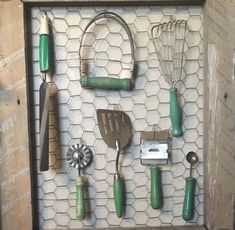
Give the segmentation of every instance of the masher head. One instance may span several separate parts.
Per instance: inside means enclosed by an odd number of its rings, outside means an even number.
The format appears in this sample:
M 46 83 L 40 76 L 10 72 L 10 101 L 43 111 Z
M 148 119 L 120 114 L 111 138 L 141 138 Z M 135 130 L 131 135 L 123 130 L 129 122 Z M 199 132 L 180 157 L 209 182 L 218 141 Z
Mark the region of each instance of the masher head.
M 67 153 L 67 161 L 69 162 L 70 166 L 74 167 L 78 169 L 82 169 L 86 167 L 91 163 L 92 157 L 92 151 L 86 146 L 82 144 L 75 144 L 70 147 Z

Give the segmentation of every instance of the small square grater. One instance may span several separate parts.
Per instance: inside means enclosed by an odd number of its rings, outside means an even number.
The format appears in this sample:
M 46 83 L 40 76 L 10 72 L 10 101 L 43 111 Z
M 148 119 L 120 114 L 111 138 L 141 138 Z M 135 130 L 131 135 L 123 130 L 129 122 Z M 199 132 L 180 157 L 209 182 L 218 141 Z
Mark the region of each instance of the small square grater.
M 141 148 L 141 164 L 146 165 L 153 165 L 166 164 L 168 163 L 168 159 L 169 145 L 170 134 L 168 130 L 163 130 L 165 131 L 147 131 L 141 132 L 140 138 Z
M 162 131 L 145 131 L 141 132 L 140 139 L 141 148 L 140 152 L 141 156 L 140 160 L 142 165 L 146 165 L 150 166 L 151 182 L 151 192 L 150 197 L 151 201 L 151 205 L 153 209 L 160 209 L 162 205 L 162 199 L 161 178 L 161 174 L 160 169 L 158 165 L 167 164 L 168 162 L 169 145 L 169 141 L 171 138 L 170 132 L 168 130 L 164 130 Z

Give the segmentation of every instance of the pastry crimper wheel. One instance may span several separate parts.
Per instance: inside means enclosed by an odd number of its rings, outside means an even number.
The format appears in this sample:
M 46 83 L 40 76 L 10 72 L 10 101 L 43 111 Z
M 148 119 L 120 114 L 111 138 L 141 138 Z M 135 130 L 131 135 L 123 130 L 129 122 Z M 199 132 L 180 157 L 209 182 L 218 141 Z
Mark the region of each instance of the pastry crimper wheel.
M 85 212 L 84 193 L 84 176 L 81 176 L 81 169 L 82 169 L 86 167 L 91 163 L 92 159 L 92 151 L 86 146 L 82 144 L 75 144 L 70 147 L 67 153 L 67 161 L 69 162 L 70 166 L 74 167 L 78 169 L 78 175 L 76 179 L 76 218 L 79 220 L 84 220 L 85 218 Z

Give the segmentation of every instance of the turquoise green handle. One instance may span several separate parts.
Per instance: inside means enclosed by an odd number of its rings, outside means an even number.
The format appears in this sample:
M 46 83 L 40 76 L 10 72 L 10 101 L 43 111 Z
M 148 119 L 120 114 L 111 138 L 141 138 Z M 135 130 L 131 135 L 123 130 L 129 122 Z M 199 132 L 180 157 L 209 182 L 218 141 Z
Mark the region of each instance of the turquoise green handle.
M 161 175 L 160 168 L 157 166 L 152 166 L 150 167 L 151 183 L 151 192 L 150 197 L 151 201 L 151 205 L 153 209 L 160 209 L 161 205 L 162 205 L 161 192 Z
M 191 177 L 187 177 L 186 180 L 185 193 L 183 207 L 182 215 L 184 220 L 187 221 L 188 221 L 193 218 L 194 212 L 194 195 L 195 185 L 196 181 L 195 178 Z
M 85 212 L 84 195 L 84 182 L 82 177 L 80 176 L 78 176 L 76 180 L 76 218 L 81 221 L 85 219 Z
M 170 116 L 172 127 L 172 136 L 177 137 L 181 136 L 183 135 L 182 126 L 182 115 L 178 100 L 177 94 L 177 90 L 176 88 L 172 88 L 171 90 L 170 88 Z
M 81 86 L 85 88 L 101 89 L 112 90 L 131 90 L 131 79 L 129 78 L 122 79 L 118 79 L 107 77 L 94 77 L 82 76 L 80 80 Z
M 41 36 L 40 34 L 39 45 L 39 54 L 40 70 L 42 72 L 47 72 L 49 69 L 49 36 L 46 34 L 42 34 Z
M 117 217 L 121 218 L 123 213 L 123 191 L 124 193 L 123 188 L 123 182 L 119 175 L 120 174 L 115 174 L 114 178 L 113 187 L 114 196 L 115 204 L 116 211 Z

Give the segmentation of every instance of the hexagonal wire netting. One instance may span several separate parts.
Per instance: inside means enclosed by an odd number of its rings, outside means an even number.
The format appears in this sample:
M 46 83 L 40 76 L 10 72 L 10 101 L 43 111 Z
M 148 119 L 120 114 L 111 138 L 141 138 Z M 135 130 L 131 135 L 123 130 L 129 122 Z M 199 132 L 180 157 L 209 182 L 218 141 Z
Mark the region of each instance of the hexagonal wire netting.
M 78 52 L 81 35 L 90 18 L 105 8 L 102 7 L 73 7 L 56 7 L 52 8 L 32 7 L 31 12 L 31 22 L 29 34 L 32 57 L 32 71 L 33 83 L 30 88 L 34 99 L 32 106 L 35 112 L 35 163 L 39 161 L 38 151 L 39 141 L 39 87 L 41 83 L 38 56 L 38 42 L 41 10 L 46 10 L 51 22 L 53 41 L 54 65 L 52 69 L 53 81 L 57 88 L 58 97 L 51 100 L 50 109 L 50 170 L 42 173 L 35 169 L 37 198 L 40 229 L 95 227 L 100 228 L 115 226 L 127 227 L 144 226 L 186 225 L 181 216 L 184 192 L 185 179 L 189 174 L 189 166 L 185 157 L 188 151 L 196 151 L 199 156 L 199 162 L 193 173 L 197 180 L 195 202 L 195 215 L 191 223 L 203 224 L 203 101 L 203 71 L 202 8 L 197 6 L 187 7 L 109 7 L 105 9 L 120 14 L 130 27 L 136 46 L 135 53 L 138 69 L 135 78 L 135 89 L 129 92 L 123 91 L 94 90 L 82 89 L 79 82 L 79 57 Z M 164 203 L 161 211 L 153 210 L 150 205 L 150 177 L 149 168 L 140 164 L 140 131 L 152 129 L 157 123 L 161 129 L 170 129 L 169 110 L 169 86 L 161 75 L 157 58 L 150 36 L 150 30 L 152 26 L 167 19 L 170 15 L 174 15 L 178 19 L 184 19 L 188 20 L 189 32 L 186 38 L 188 49 L 186 54 L 187 60 L 184 70 L 185 77 L 179 87 L 180 102 L 183 108 L 183 125 L 184 137 L 172 138 L 172 152 L 168 165 L 162 166 L 162 176 Z M 126 191 L 126 209 L 124 217 L 120 219 L 116 217 L 113 198 L 112 184 L 116 154 L 114 150 L 108 148 L 101 138 L 96 117 L 96 108 L 113 109 L 113 104 L 119 104 L 121 109 L 127 112 L 131 119 L 133 127 L 133 140 L 131 145 L 121 157 L 121 172 L 125 179 Z M 110 22 L 104 23 L 99 27 L 92 27 L 88 37 L 89 48 L 86 54 L 89 59 L 89 71 L 91 75 L 116 76 L 122 77 L 129 74 L 130 58 L 127 37 L 122 29 L 117 24 Z M 86 209 L 86 219 L 81 222 L 75 219 L 75 179 L 77 175 L 77 170 L 69 167 L 66 158 L 66 153 L 70 145 L 81 140 L 92 149 L 94 156 L 91 166 L 84 171 L 88 181 L 88 205 Z

